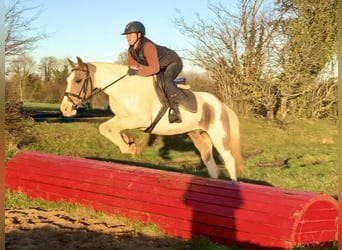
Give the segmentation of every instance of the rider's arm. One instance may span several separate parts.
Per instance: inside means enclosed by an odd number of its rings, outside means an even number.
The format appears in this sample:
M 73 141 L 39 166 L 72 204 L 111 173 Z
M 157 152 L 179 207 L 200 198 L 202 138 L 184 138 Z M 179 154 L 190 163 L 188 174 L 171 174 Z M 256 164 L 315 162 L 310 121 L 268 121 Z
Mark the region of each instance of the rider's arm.
M 156 74 L 160 71 L 160 66 L 158 58 L 157 49 L 155 45 L 150 42 L 147 42 L 144 46 L 144 55 L 146 59 L 148 66 L 146 66 L 140 65 L 138 69 L 138 75 L 143 76 L 150 76 Z
M 128 65 L 130 68 L 134 68 L 134 69 L 138 68 L 138 64 L 139 65 L 137 61 L 131 56 L 130 52 L 128 52 Z

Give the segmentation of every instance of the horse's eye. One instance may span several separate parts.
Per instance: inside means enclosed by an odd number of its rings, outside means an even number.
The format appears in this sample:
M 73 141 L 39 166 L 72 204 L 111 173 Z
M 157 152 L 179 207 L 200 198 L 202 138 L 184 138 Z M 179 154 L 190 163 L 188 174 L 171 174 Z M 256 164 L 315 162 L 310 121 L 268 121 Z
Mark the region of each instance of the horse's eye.
M 75 82 L 77 83 L 79 83 L 83 80 L 81 79 L 76 79 Z

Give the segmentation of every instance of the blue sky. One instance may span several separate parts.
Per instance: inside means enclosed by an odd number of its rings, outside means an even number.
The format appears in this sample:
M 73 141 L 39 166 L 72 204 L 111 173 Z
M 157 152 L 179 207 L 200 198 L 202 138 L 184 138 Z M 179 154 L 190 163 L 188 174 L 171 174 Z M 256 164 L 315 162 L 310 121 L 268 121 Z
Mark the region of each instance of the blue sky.
M 183 49 L 192 49 L 191 44 L 192 40 L 180 33 L 174 23 L 174 19 L 180 15 L 176 12 L 179 10 L 187 23 L 192 23 L 197 20 L 196 15 L 197 14 L 204 18 L 210 18 L 212 14 L 207 5 L 211 2 L 215 4 L 221 1 L 195 0 L 165 0 L 161 1 L 153 0 L 133 0 L 129 1 L 119 0 L 25 0 L 24 3 L 26 7 L 38 6 L 41 11 L 38 18 L 34 24 L 34 27 L 48 34 L 48 38 L 36 44 L 36 48 L 31 53 L 37 62 L 43 57 L 48 56 L 54 56 L 59 59 L 67 57 L 71 59 L 79 56 L 86 61 L 115 61 L 120 53 L 126 50 L 128 46 L 125 37 L 121 35 L 126 24 L 134 19 L 143 22 L 146 27 L 147 36 L 156 43 L 177 50 L 182 57 Z M 223 1 L 227 9 L 236 7 L 236 0 Z

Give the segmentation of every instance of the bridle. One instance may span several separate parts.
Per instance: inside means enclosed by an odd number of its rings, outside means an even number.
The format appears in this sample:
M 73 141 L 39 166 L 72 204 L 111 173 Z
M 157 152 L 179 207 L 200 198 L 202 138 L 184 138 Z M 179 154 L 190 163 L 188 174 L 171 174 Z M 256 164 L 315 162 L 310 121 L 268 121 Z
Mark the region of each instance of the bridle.
M 87 73 L 86 78 L 78 94 L 77 94 L 70 92 L 64 92 L 64 94 L 73 105 L 72 106 L 72 110 L 76 110 L 81 106 L 85 104 L 88 101 L 94 96 L 99 93 L 104 91 L 106 89 L 120 80 L 127 76 L 127 73 L 123 75 L 114 81 L 103 88 L 100 89 L 94 88 L 93 83 L 87 63 L 83 63 L 86 67 L 86 69 L 78 68 L 74 68 L 70 71 L 82 71 Z M 76 102 L 72 99 L 75 98 L 82 101 L 79 104 L 75 103 Z M 87 95 L 89 85 L 90 83 L 90 90 L 91 90 L 89 95 Z
M 86 65 L 86 69 L 78 68 L 74 68 L 70 71 L 81 71 L 86 72 L 86 78 L 78 94 L 77 94 L 70 92 L 65 92 L 64 94 L 73 105 L 72 106 L 72 110 L 76 110 L 81 106 L 85 104 L 91 97 L 93 92 L 93 82 L 91 78 L 89 69 L 87 64 L 84 65 Z M 73 98 L 75 98 L 82 101 L 78 104 L 76 103 Z M 90 93 L 88 96 L 87 94 L 89 86 L 90 84 Z

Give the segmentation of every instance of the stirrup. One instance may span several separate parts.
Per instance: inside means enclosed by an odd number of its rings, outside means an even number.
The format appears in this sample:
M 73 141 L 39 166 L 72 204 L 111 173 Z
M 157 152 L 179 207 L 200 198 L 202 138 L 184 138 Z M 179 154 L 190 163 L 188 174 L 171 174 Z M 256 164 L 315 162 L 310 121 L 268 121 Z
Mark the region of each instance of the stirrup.
M 181 123 L 182 121 L 182 119 L 179 112 L 178 111 L 178 115 L 177 112 L 175 110 L 170 108 L 168 114 L 168 118 L 170 123 Z

